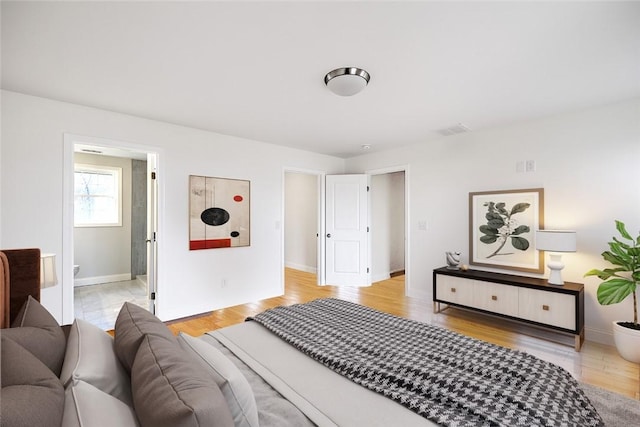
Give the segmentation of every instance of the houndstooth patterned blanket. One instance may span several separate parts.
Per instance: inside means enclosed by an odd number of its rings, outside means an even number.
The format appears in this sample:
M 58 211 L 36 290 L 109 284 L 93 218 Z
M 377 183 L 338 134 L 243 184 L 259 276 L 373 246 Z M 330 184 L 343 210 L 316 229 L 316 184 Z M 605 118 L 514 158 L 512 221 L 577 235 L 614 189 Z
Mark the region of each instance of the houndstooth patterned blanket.
M 394 316 L 339 299 L 327 298 L 296 305 L 271 309 L 249 319 L 258 322 L 309 356 L 360 385 L 389 397 L 422 416 L 438 424 L 453 426 L 604 426 L 600 417 L 571 375 L 562 368 L 525 353 L 504 348 L 458 334 L 442 328 Z

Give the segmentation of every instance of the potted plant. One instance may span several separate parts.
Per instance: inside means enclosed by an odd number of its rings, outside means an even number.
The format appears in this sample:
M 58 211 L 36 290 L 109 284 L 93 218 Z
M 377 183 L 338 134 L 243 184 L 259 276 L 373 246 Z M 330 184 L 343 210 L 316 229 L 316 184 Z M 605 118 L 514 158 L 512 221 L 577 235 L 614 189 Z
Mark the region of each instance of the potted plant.
M 605 281 L 599 285 L 597 292 L 598 302 L 602 305 L 618 304 L 632 294 L 633 299 L 633 322 L 625 321 L 613 321 L 614 340 L 619 353 L 624 358 L 635 363 L 640 363 L 640 325 L 638 321 L 637 287 L 640 282 L 640 235 L 634 239 L 627 231 L 624 223 L 616 220 L 616 227 L 623 240 L 613 237 L 613 241 L 609 242 L 609 250 L 602 253 L 604 259 L 614 265 L 614 268 L 607 268 L 603 270 L 593 269 L 586 273 L 585 276 L 596 276 Z

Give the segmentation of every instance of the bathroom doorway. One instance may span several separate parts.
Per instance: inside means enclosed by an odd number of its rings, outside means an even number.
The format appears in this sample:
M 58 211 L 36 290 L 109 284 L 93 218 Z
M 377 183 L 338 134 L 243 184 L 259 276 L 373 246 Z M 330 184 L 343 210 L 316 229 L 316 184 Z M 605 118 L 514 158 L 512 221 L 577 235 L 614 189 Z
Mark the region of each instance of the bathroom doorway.
M 113 329 L 117 315 L 124 302 L 130 302 L 155 312 L 155 281 L 156 273 L 155 256 L 157 213 L 156 169 L 157 163 L 157 154 L 94 138 L 74 137 L 72 145 L 73 154 L 71 179 L 73 206 L 71 225 L 73 229 L 71 236 L 72 244 L 74 278 L 69 291 L 72 295 L 74 316 L 94 324 L 106 330 Z

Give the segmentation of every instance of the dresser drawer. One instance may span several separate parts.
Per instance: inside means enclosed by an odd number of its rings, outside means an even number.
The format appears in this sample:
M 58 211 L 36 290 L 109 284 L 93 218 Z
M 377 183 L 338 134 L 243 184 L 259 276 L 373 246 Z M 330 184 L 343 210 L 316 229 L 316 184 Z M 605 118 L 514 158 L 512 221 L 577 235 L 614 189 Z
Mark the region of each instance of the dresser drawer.
M 516 287 L 494 283 L 477 281 L 474 281 L 473 303 L 473 307 L 484 310 L 514 317 L 517 317 L 519 312 L 519 299 L 518 288 Z
M 519 317 L 525 319 L 541 323 L 571 330 L 576 330 L 576 316 L 575 297 L 568 294 L 541 291 L 527 288 L 519 288 Z
M 473 280 L 466 279 L 447 276 L 440 276 L 436 284 L 436 299 L 443 301 L 467 306 L 471 306 L 473 303 Z

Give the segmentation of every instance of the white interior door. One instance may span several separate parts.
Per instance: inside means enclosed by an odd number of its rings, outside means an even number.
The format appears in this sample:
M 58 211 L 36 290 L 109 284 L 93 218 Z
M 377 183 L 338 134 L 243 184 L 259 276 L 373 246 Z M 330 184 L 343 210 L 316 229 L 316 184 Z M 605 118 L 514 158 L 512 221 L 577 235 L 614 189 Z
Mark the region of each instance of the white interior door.
M 157 154 L 147 154 L 147 276 L 149 304 L 149 311 L 155 315 L 156 286 L 157 282 L 157 247 L 158 199 L 157 168 Z
M 326 228 L 325 232 L 326 268 L 326 283 L 330 285 L 359 286 L 366 286 L 371 285 L 369 263 L 370 259 L 369 238 L 368 181 L 368 175 L 327 175 L 326 180 Z

